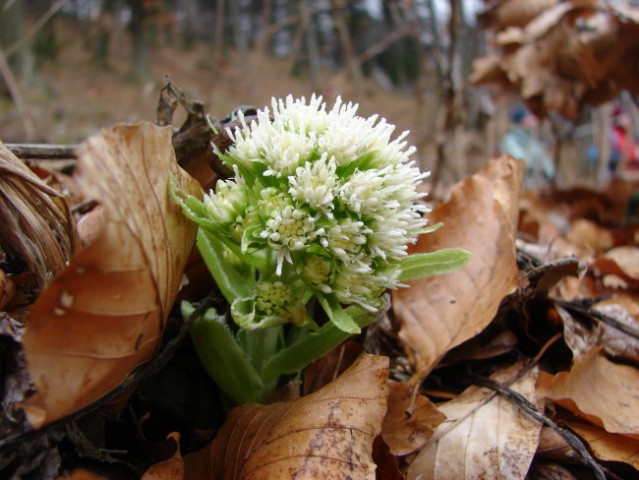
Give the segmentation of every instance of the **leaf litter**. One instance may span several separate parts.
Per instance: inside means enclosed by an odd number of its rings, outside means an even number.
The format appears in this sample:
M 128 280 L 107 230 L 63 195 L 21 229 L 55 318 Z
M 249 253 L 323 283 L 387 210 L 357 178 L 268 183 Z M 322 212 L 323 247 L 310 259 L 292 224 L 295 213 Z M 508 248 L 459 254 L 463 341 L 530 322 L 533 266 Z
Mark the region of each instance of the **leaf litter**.
M 117 126 L 84 143 L 74 177 L 81 196 L 97 199 L 101 209 L 79 237 L 82 247 L 71 255 L 71 236 L 56 236 L 57 248 L 69 253 L 69 265 L 56 268 L 56 274 L 39 292 L 36 267 L 2 243 L 3 341 L 3 408 L 2 469 L 17 474 L 28 463 L 45 478 L 497 478 L 603 478 L 631 478 L 637 467 L 637 321 L 639 310 L 635 254 L 638 228 L 622 216 L 633 187 L 625 198 L 613 184 L 608 192 L 572 191 L 520 192 L 522 164 L 505 156 L 488 162 L 481 171 L 453 188 L 449 200 L 438 204 L 431 214 L 431 224 L 443 220 L 445 227 L 420 239 L 416 251 L 452 246 L 465 248 L 474 254 L 465 271 L 418 281 L 393 295 L 391 311 L 359 336 L 314 363 L 269 404 L 229 408 L 195 360 L 192 344 L 178 336 L 183 326 L 174 309 L 177 297 L 201 303 L 211 281 L 202 280 L 201 258 L 189 254 L 194 234 L 168 201 L 165 190 L 168 170 L 197 196 L 201 186 L 179 171 L 178 163 L 202 173 L 192 158 L 174 158 L 170 127 Z M 34 210 L 39 222 L 58 228 L 65 215 Z M 60 205 L 60 195 L 51 196 L 60 213 L 85 197 Z M 139 366 L 161 359 L 145 378 Z M 117 401 L 99 401 L 115 391 Z M 172 338 L 179 341 L 163 356 Z

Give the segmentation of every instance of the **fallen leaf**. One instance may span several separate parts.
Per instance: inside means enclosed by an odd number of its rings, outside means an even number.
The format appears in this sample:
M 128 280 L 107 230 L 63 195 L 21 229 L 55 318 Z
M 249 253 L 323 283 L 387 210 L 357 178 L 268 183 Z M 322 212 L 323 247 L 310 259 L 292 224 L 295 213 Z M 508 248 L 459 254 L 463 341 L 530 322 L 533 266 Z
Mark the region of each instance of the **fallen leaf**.
M 73 231 L 73 219 L 62 195 L 49 186 L 34 173 L 0 141 L 0 225 L 0 248 L 10 254 L 15 254 L 24 260 L 30 271 L 36 274 L 39 287 L 64 268 L 74 249 L 75 237 Z
M 568 469 L 558 464 L 554 464 L 535 464 L 533 470 L 532 478 L 539 480 L 578 480 L 578 477 L 574 476 Z
M 639 370 L 631 366 L 613 363 L 600 353 L 602 347 L 596 346 L 575 361 L 570 371 L 552 375 L 542 371 L 537 383 L 539 395 L 548 398 L 582 418 L 596 424 L 602 424 L 607 432 L 629 435 L 639 435 L 639 378 Z
M 209 478 L 220 480 L 295 478 L 326 478 L 375 479 L 375 466 L 371 457 L 374 439 L 380 433 L 387 404 L 388 358 L 363 353 L 352 366 L 333 382 L 313 394 L 296 400 L 268 405 L 246 404 L 232 411 L 211 446 L 195 454 L 186 457 L 186 478 Z
M 639 280 L 639 248 L 632 246 L 619 246 L 607 251 L 603 256 L 606 259 L 613 261 L 623 273 L 627 277 L 634 280 Z
M 12 298 L 15 292 L 15 284 L 11 278 L 2 270 L 0 268 L 0 310 L 4 309 L 5 305 L 7 305 Z
M 381 436 L 377 436 L 374 441 L 373 445 L 372 458 L 376 465 L 375 478 L 381 480 L 406 480 L 400 469 L 398 458 L 391 451 Z
M 70 473 L 57 477 L 56 480 L 108 480 L 108 478 L 86 469 L 82 468 L 77 468 Z
M 588 353 L 593 347 L 599 343 L 601 331 L 597 324 L 582 318 L 576 317 L 567 310 L 556 304 L 555 309 L 560 318 L 563 325 L 563 340 L 571 351 L 574 359 L 579 358 Z
M 618 358 L 622 358 L 634 362 L 639 361 L 639 339 L 628 334 L 606 323 L 601 322 L 601 327 L 603 331 L 601 342 L 608 354 Z M 635 331 L 639 331 L 639 322 L 622 304 L 610 302 L 610 303 L 597 305 L 594 310 L 615 320 L 620 324 L 630 327 Z
M 389 381 L 390 390 L 387 413 L 384 419 L 381 435 L 393 454 L 399 456 L 407 455 L 422 448 L 426 442 L 432 435 L 438 425 L 444 421 L 445 417 L 430 400 L 423 396 L 417 395 L 414 406 L 411 405 L 413 387 L 409 383 Z
M 626 436 L 607 432 L 600 428 L 589 423 L 578 421 L 568 421 L 567 425 L 575 432 L 586 441 L 597 458 L 606 461 L 615 461 L 627 463 L 633 466 L 634 468 L 639 469 L 639 439 L 633 438 Z
M 560 434 L 554 428 L 543 426 L 540 435 L 539 443 L 536 454 L 536 460 L 553 461 L 560 463 L 566 463 L 574 461 L 574 451 L 572 448 Z
M 185 219 L 168 194 L 168 182 L 171 177 L 181 189 L 195 195 L 199 193 L 199 184 L 177 167 L 171 143 L 171 130 L 147 124 L 117 126 L 89 139 L 78 149 L 78 164 L 74 179 L 86 198 L 95 198 L 104 208 L 104 225 L 92 244 L 78 253 L 63 272 L 45 288 L 31 309 L 23 342 L 30 374 L 38 391 L 26 404 L 25 410 L 33 426 L 37 428 L 87 406 L 120 384 L 132 370 L 149 359 L 158 347 L 169 312 L 179 287 L 185 262 L 194 242 L 195 226 Z
M 456 398 L 437 407 L 447 418 L 438 428 L 428 445 L 420 452 L 409 466 L 407 478 L 411 480 L 448 479 L 452 480 L 491 479 L 516 480 L 525 478 L 538 445 L 541 428 L 541 423 L 527 416 L 509 399 L 499 396 L 486 400 L 494 392 L 472 385 Z M 532 369 L 510 387 L 534 404 L 538 403 L 535 391 L 536 370 Z M 521 364 L 502 370 L 490 377 L 500 382 L 509 381 L 521 368 Z
M 523 168 L 523 162 L 507 157 L 501 157 L 490 162 L 477 174 L 454 187 L 449 201 L 436 207 L 428 218 L 431 223 L 443 222 L 444 226 L 437 231 L 420 237 L 414 251 L 425 252 L 451 247 L 463 248 L 473 254 L 466 266 L 453 273 L 429 277 L 409 282 L 412 288 L 393 291 L 393 309 L 400 326 L 399 336 L 416 368 L 416 381 L 422 380 L 447 351 L 480 333 L 493 319 L 502 299 L 516 288 L 517 270 L 514 241 Z
M 145 472 L 141 478 L 141 480 L 184 480 L 184 463 L 180 451 L 180 446 L 179 442 L 180 436 L 178 432 L 174 432 L 168 435 L 168 439 L 173 441 L 175 445 L 175 452 L 172 457 L 149 467 Z
M 594 253 L 607 250 L 613 247 L 614 239 L 610 230 L 600 226 L 591 220 L 583 219 L 577 219 L 572 224 L 571 229 L 567 235 L 567 240 L 581 249 Z

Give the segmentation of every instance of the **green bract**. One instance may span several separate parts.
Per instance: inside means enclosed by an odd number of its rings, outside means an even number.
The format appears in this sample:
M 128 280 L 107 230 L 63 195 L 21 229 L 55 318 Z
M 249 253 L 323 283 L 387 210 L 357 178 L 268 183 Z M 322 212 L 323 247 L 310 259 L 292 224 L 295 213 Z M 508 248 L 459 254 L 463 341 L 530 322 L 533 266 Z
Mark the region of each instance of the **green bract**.
M 385 306 L 384 291 L 401 286 L 400 281 L 459 268 L 469 258 L 465 251 L 454 250 L 407 256 L 407 245 L 415 242 L 417 236 L 438 227 L 425 228 L 424 214 L 427 210 L 416 187 L 426 177 L 408 157 L 416 150 L 405 142 L 406 132 L 392 141 L 393 126 L 375 116 L 366 119 L 356 115 L 357 105 L 342 103 L 339 98 L 329 111 L 320 97 L 313 96 L 309 102 L 289 96 L 285 101 L 273 99 L 271 110 L 264 108 L 250 124 L 239 114 L 240 127 L 226 131 L 233 143 L 227 152 L 215 152 L 235 173 L 234 178 L 218 182 L 215 189 L 200 200 L 172 191 L 173 196 L 188 217 L 200 225 L 197 244 L 209 269 L 230 305 L 231 316 L 240 329 L 236 341 L 245 343 L 248 360 L 259 370 L 266 350 L 262 346 L 259 356 L 250 353 L 258 341 L 246 333 L 289 324 L 305 333 L 294 334 L 296 345 L 271 332 L 268 336 L 272 353 L 277 352 L 277 369 L 272 365 L 257 375 L 264 381 L 276 371 L 286 372 L 285 362 L 290 361 L 294 372 L 310 360 L 303 352 L 321 353 L 345 338 L 339 332 L 353 334 L 372 321 Z M 329 323 L 319 326 L 315 315 L 310 314 L 312 304 L 325 311 Z M 211 328 L 221 332 L 214 322 Z

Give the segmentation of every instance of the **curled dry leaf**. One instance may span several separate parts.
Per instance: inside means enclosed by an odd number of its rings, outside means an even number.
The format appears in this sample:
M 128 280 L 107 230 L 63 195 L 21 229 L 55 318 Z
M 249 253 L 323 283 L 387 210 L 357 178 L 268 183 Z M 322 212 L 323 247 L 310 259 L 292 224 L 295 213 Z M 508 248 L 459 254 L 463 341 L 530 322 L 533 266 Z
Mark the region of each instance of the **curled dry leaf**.
M 309 396 L 287 402 L 268 405 L 246 404 L 232 411 L 211 447 L 186 458 L 186 478 L 206 478 L 219 480 L 320 479 L 375 479 L 375 466 L 371 457 L 375 437 L 380 433 L 387 404 L 388 358 L 363 353 L 354 364 L 333 382 Z
M 168 439 L 172 441 L 175 447 L 174 454 L 168 459 L 160 462 L 148 468 L 143 475 L 141 480 L 184 480 L 184 463 L 181 455 L 179 442 L 180 436 L 178 432 L 169 433 Z
M 544 372 L 540 374 L 538 382 L 538 394 L 551 399 L 577 415 L 595 424 L 602 424 L 607 432 L 629 435 L 639 435 L 639 379 L 639 370 L 631 366 L 613 363 L 600 353 L 601 347 L 594 347 L 587 353 L 576 360 L 569 372 L 562 372 L 554 376 Z
M 538 445 L 541 424 L 527 416 L 510 400 L 493 394 L 490 390 L 471 386 L 458 397 L 438 407 L 447 418 L 438 428 L 431 440 L 410 465 L 407 478 L 411 480 L 446 479 L 455 480 L 488 478 L 498 480 L 516 480 L 525 478 Z M 538 403 L 535 391 L 536 370 L 531 370 L 509 387 L 522 395 L 534 404 Z M 520 370 L 521 365 L 502 370 L 491 377 L 499 382 L 509 381 Z
M 451 200 L 435 208 L 429 217 L 431 223 L 443 222 L 444 226 L 435 232 L 421 236 L 413 251 L 426 252 L 442 248 L 459 247 L 468 250 L 472 255 L 466 266 L 455 272 L 408 282 L 412 288 L 393 291 L 393 308 L 400 325 L 400 338 L 416 367 L 416 379 L 424 378 L 441 357 L 452 348 L 480 333 L 493 319 L 502 299 L 515 289 L 518 272 L 515 253 L 515 237 L 519 196 L 523 171 L 523 162 L 504 156 L 489 162 L 479 173 L 452 188 Z
M 185 219 L 168 195 L 168 182 L 171 177 L 182 190 L 198 196 L 200 185 L 177 166 L 171 143 L 171 130 L 147 124 L 113 127 L 86 141 L 78 150 L 78 164 L 74 179 L 85 197 L 97 199 L 104 208 L 104 224 L 93 243 L 78 253 L 63 272 L 45 288 L 31 310 L 24 342 L 29 371 L 38 391 L 27 403 L 25 409 L 32 425 L 40 427 L 90 404 L 120 384 L 134 368 L 148 360 L 158 347 L 169 312 L 181 282 L 184 265 L 194 242 L 195 227 Z
M 74 246 L 73 220 L 66 203 L 61 195 L 38 177 L 6 147 L 0 141 L 0 225 L 0 246 L 6 253 L 17 254 L 24 260 L 30 271 L 36 274 L 39 287 L 64 268 L 72 253 Z
M 445 415 L 441 413 L 433 403 L 424 396 L 417 395 L 414 407 L 411 405 L 413 387 L 407 383 L 389 381 L 390 392 L 388 403 L 388 410 L 384 419 L 381 435 L 393 454 L 399 456 L 407 455 L 423 447 L 427 440 L 431 437 L 437 426 L 445 420 Z

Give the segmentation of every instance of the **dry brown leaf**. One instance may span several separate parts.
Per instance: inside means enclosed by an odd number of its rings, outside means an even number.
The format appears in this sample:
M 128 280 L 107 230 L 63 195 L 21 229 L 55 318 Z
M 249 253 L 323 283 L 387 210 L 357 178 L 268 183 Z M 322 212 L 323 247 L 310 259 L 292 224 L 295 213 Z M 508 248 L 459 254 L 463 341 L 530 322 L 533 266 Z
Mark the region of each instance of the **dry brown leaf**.
M 597 0 L 584 0 L 564 2 L 541 0 L 530 2 L 505 0 L 481 15 L 485 26 L 496 31 L 497 39 L 494 49 L 474 62 L 472 80 L 479 83 L 492 83 L 504 89 L 504 78 L 508 79 L 505 89 L 514 87 L 537 115 L 545 115 L 552 110 L 570 118 L 576 118 L 584 103 L 599 104 L 612 99 L 625 89 L 635 92 L 639 89 L 639 83 L 631 72 L 639 39 L 639 8 L 612 5 L 602 10 Z M 511 35 L 508 30 L 523 28 L 523 34 Z M 485 57 L 499 57 L 490 61 L 491 69 L 486 68 Z
M 148 360 L 158 347 L 169 312 L 179 287 L 185 262 L 194 242 L 195 226 L 186 219 L 167 194 L 170 176 L 181 189 L 195 195 L 200 193 L 199 184 L 177 166 L 171 142 L 171 130 L 147 124 L 113 127 L 88 140 L 79 148 L 77 169 L 74 179 L 86 198 L 96 198 L 104 207 L 105 224 L 94 242 L 75 256 L 68 267 L 44 289 L 30 313 L 24 343 L 30 373 L 38 391 L 28 402 L 25 409 L 32 425 L 39 427 L 71 413 L 93 402 L 121 383 L 133 369 Z
M 399 456 L 407 455 L 422 448 L 426 442 L 432 435 L 438 425 L 444 421 L 445 417 L 430 400 L 420 395 L 416 396 L 415 405 L 411 405 L 413 395 L 413 388 L 409 383 L 389 381 L 390 392 L 388 403 L 388 410 L 384 419 L 381 435 L 393 454 Z
M 639 440 L 618 434 L 609 433 L 600 428 L 588 423 L 576 421 L 568 421 L 567 425 L 587 442 L 595 455 L 600 459 L 606 461 L 615 461 L 627 463 L 633 466 L 634 468 L 639 469 Z
M 533 475 L 531 478 L 535 478 L 535 480 L 578 480 L 578 478 L 571 473 L 568 469 L 558 464 L 534 464 Z
M 175 452 L 172 457 L 156 464 L 147 469 L 141 478 L 141 480 L 184 480 L 184 463 L 180 451 L 180 446 L 179 442 L 180 436 L 178 432 L 172 432 L 168 437 L 175 445 Z
M 632 362 L 639 362 L 639 339 L 636 338 L 606 323 L 601 323 L 601 327 L 603 331 L 601 342 L 604 346 L 605 351 L 610 355 L 628 360 Z M 597 305 L 595 308 L 596 311 L 614 319 L 623 325 L 628 326 L 639 332 L 639 323 L 636 318 L 620 303 L 610 303 Z
M 509 0 L 501 3 L 497 9 L 497 26 L 502 28 L 506 26 L 524 26 L 540 14 L 557 4 L 559 0 L 531 0 L 524 2 L 513 0 Z
M 580 358 L 589 352 L 595 346 L 600 342 L 601 332 L 597 324 L 588 323 L 588 321 L 575 317 L 567 310 L 556 304 L 555 308 L 557 313 L 561 319 L 563 327 L 563 335 L 564 341 L 572 353 L 574 359 Z
M 491 322 L 503 298 L 515 289 L 518 271 L 516 263 L 514 238 L 518 211 L 518 201 L 523 171 L 523 162 L 505 156 L 491 161 L 476 175 L 453 187 L 450 201 L 435 208 L 429 218 L 432 223 L 445 222 L 438 231 L 421 236 L 414 250 L 424 252 L 450 247 L 464 248 L 473 254 L 466 266 L 454 273 L 426 278 L 410 282 L 412 288 L 396 290 L 393 294 L 393 308 L 400 325 L 400 338 L 416 367 L 416 380 L 423 379 L 447 351 L 478 334 Z
M 577 219 L 572 224 L 571 229 L 566 238 L 570 242 L 580 248 L 589 252 L 596 253 L 610 249 L 614 243 L 614 239 L 612 234 L 609 229 L 601 227 L 594 222 L 586 219 Z
M 38 177 L 0 141 L 0 225 L 0 246 L 8 253 L 17 253 L 25 262 L 30 271 L 36 274 L 39 287 L 64 268 L 74 249 L 75 238 L 73 232 L 73 220 L 67 205 L 62 196 Z
M 539 395 L 549 398 L 579 416 L 596 424 L 602 424 L 608 432 L 629 435 L 639 435 L 639 369 L 630 366 L 613 363 L 600 353 L 601 347 L 595 347 L 576 361 L 569 372 L 562 372 L 554 376 L 544 372 L 540 374 L 537 386 Z
M 438 428 L 428 446 L 418 454 L 409 467 L 407 478 L 413 480 L 445 479 L 450 480 L 477 480 L 487 478 L 498 480 L 516 480 L 525 478 L 538 445 L 541 423 L 528 417 L 510 400 L 500 396 L 495 396 L 485 404 L 485 400 L 494 392 L 472 385 L 458 397 L 437 407 L 448 417 Z M 534 404 L 538 403 L 535 391 L 536 370 L 531 370 L 510 387 Z M 497 381 L 502 382 L 510 380 L 522 368 L 517 366 L 504 369 L 491 377 Z
M 540 435 L 539 444 L 536 454 L 536 460 L 551 461 L 555 461 L 559 463 L 566 463 L 574 461 L 574 451 L 562 436 L 553 428 L 544 426 L 541 431 Z
M 0 269 L 0 310 L 3 310 L 5 306 L 12 298 L 15 292 L 15 285 L 13 281 L 4 271 Z
M 57 477 L 56 480 L 109 480 L 108 478 L 86 469 L 82 468 L 77 468 L 70 473 Z
M 604 255 L 604 258 L 615 262 L 624 275 L 634 280 L 639 280 L 639 248 L 627 245 L 628 246 L 620 246 L 607 251 Z
M 337 379 L 317 392 L 296 400 L 268 405 L 248 404 L 237 408 L 231 412 L 211 447 L 186 458 L 186 478 L 210 478 L 218 480 L 305 479 L 349 478 L 375 480 L 375 466 L 371 457 L 374 439 L 380 433 L 388 398 L 388 358 L 363 353 L 354 364 Z

